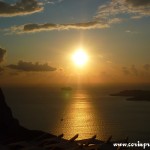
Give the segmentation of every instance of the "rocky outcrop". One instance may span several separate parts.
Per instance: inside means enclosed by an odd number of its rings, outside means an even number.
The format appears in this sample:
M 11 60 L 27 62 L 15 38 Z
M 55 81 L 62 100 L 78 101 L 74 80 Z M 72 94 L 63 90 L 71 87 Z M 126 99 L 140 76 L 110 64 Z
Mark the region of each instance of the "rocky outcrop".
M 20 128 L 19 121 L 13 117 L 11 110 L 7 105 L 5 101 L 4 95 L 1 89 L 0 90 L 0 133 L 3 134 L 14 132 L 16 129 Z
M 13 117 L 11 109 L 10 109 L 6 103 L 4 95 L 0 87 L 0 143 L 8 142 L 13 140 L 15 141 L 19 141 L 23 140 L 27 141 L 35 138 L 44 134 L 47 134 L 47 136 L 52 137 L 54 137 L 54 135 L 49 134 L 42 131 L 35 130 L 31 130 L 27 129 L 20 125 L 18 120 Z

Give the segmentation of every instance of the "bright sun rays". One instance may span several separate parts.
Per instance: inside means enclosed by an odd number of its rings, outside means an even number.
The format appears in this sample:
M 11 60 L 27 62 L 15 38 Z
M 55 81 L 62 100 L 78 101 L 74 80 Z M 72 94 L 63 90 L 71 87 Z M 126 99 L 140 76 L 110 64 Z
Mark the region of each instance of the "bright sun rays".
M 72 60 L 77 67 L 83 67 L 85 64 L 86 66 L 86 64 L 88 60 L 88 55 L 83 48 L 80 48 L 78 49 L 74 52 L 72 56 Z

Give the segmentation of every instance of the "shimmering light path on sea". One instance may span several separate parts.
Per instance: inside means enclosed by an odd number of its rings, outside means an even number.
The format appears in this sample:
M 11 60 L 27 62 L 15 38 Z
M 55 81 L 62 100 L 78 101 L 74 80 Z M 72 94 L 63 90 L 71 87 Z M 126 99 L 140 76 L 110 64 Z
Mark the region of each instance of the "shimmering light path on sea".
M 103 133 L 102 124 L 101 127 L 98 121 L 101 116 L 101 115 L 97 113 L 92 101 L 92 97 L 84 90 L 78 90 L 71 95 L 73 96 L 68 97 L 68 105 L 64 111 L 64 113 L 62 117 L 58 122 L 54 132 L 55 132 L 58 134 L 64 133 L 66 138 L 69 138 L 73 136 L 78 133 L 79 134 L 79 138 L 85 138 L 93 136 L 95 134 L 100 133 L 102 140 L 103 138 Z

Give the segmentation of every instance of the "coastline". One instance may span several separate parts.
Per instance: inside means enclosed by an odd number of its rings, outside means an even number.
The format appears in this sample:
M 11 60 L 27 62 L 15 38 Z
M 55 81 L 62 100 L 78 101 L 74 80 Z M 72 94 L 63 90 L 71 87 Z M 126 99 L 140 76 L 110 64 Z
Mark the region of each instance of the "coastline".
M 148 90 L 124 90 L 117 93 L 111 94 L 109 95 L 111 96 L 116 96 L 127 97 L 126 100 L 131 101 L 149 101 L 150 103 L 150 91 Z

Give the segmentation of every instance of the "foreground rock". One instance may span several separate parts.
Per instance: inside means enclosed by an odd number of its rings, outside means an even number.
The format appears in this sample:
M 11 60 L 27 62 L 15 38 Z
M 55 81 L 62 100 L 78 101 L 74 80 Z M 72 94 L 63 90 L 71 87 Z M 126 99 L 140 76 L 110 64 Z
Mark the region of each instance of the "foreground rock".
M 150 91 L 148 90 L 125 90 L 118 93 L 112 94 L 109 95 L 114 96 L 121 96 L 128 97 L 127 100 L 134 101 L 150 101 Z
M 38 136 L 45 134 L 50 137 L 56 137 L 53 135 L 51 135 L 47 133 L 40 131 L 35 130 L 31 130 L 27 129 L 20 125 L 18 120 L 13 117 L 11 109 L 10 109 L 6 103 L 4 95 L 1 89 L 0 90 L 0 144 L 5 143 L 9 143 L 15 141 L 21 141 L 23 140 L 28 141 L 37 137 Z

